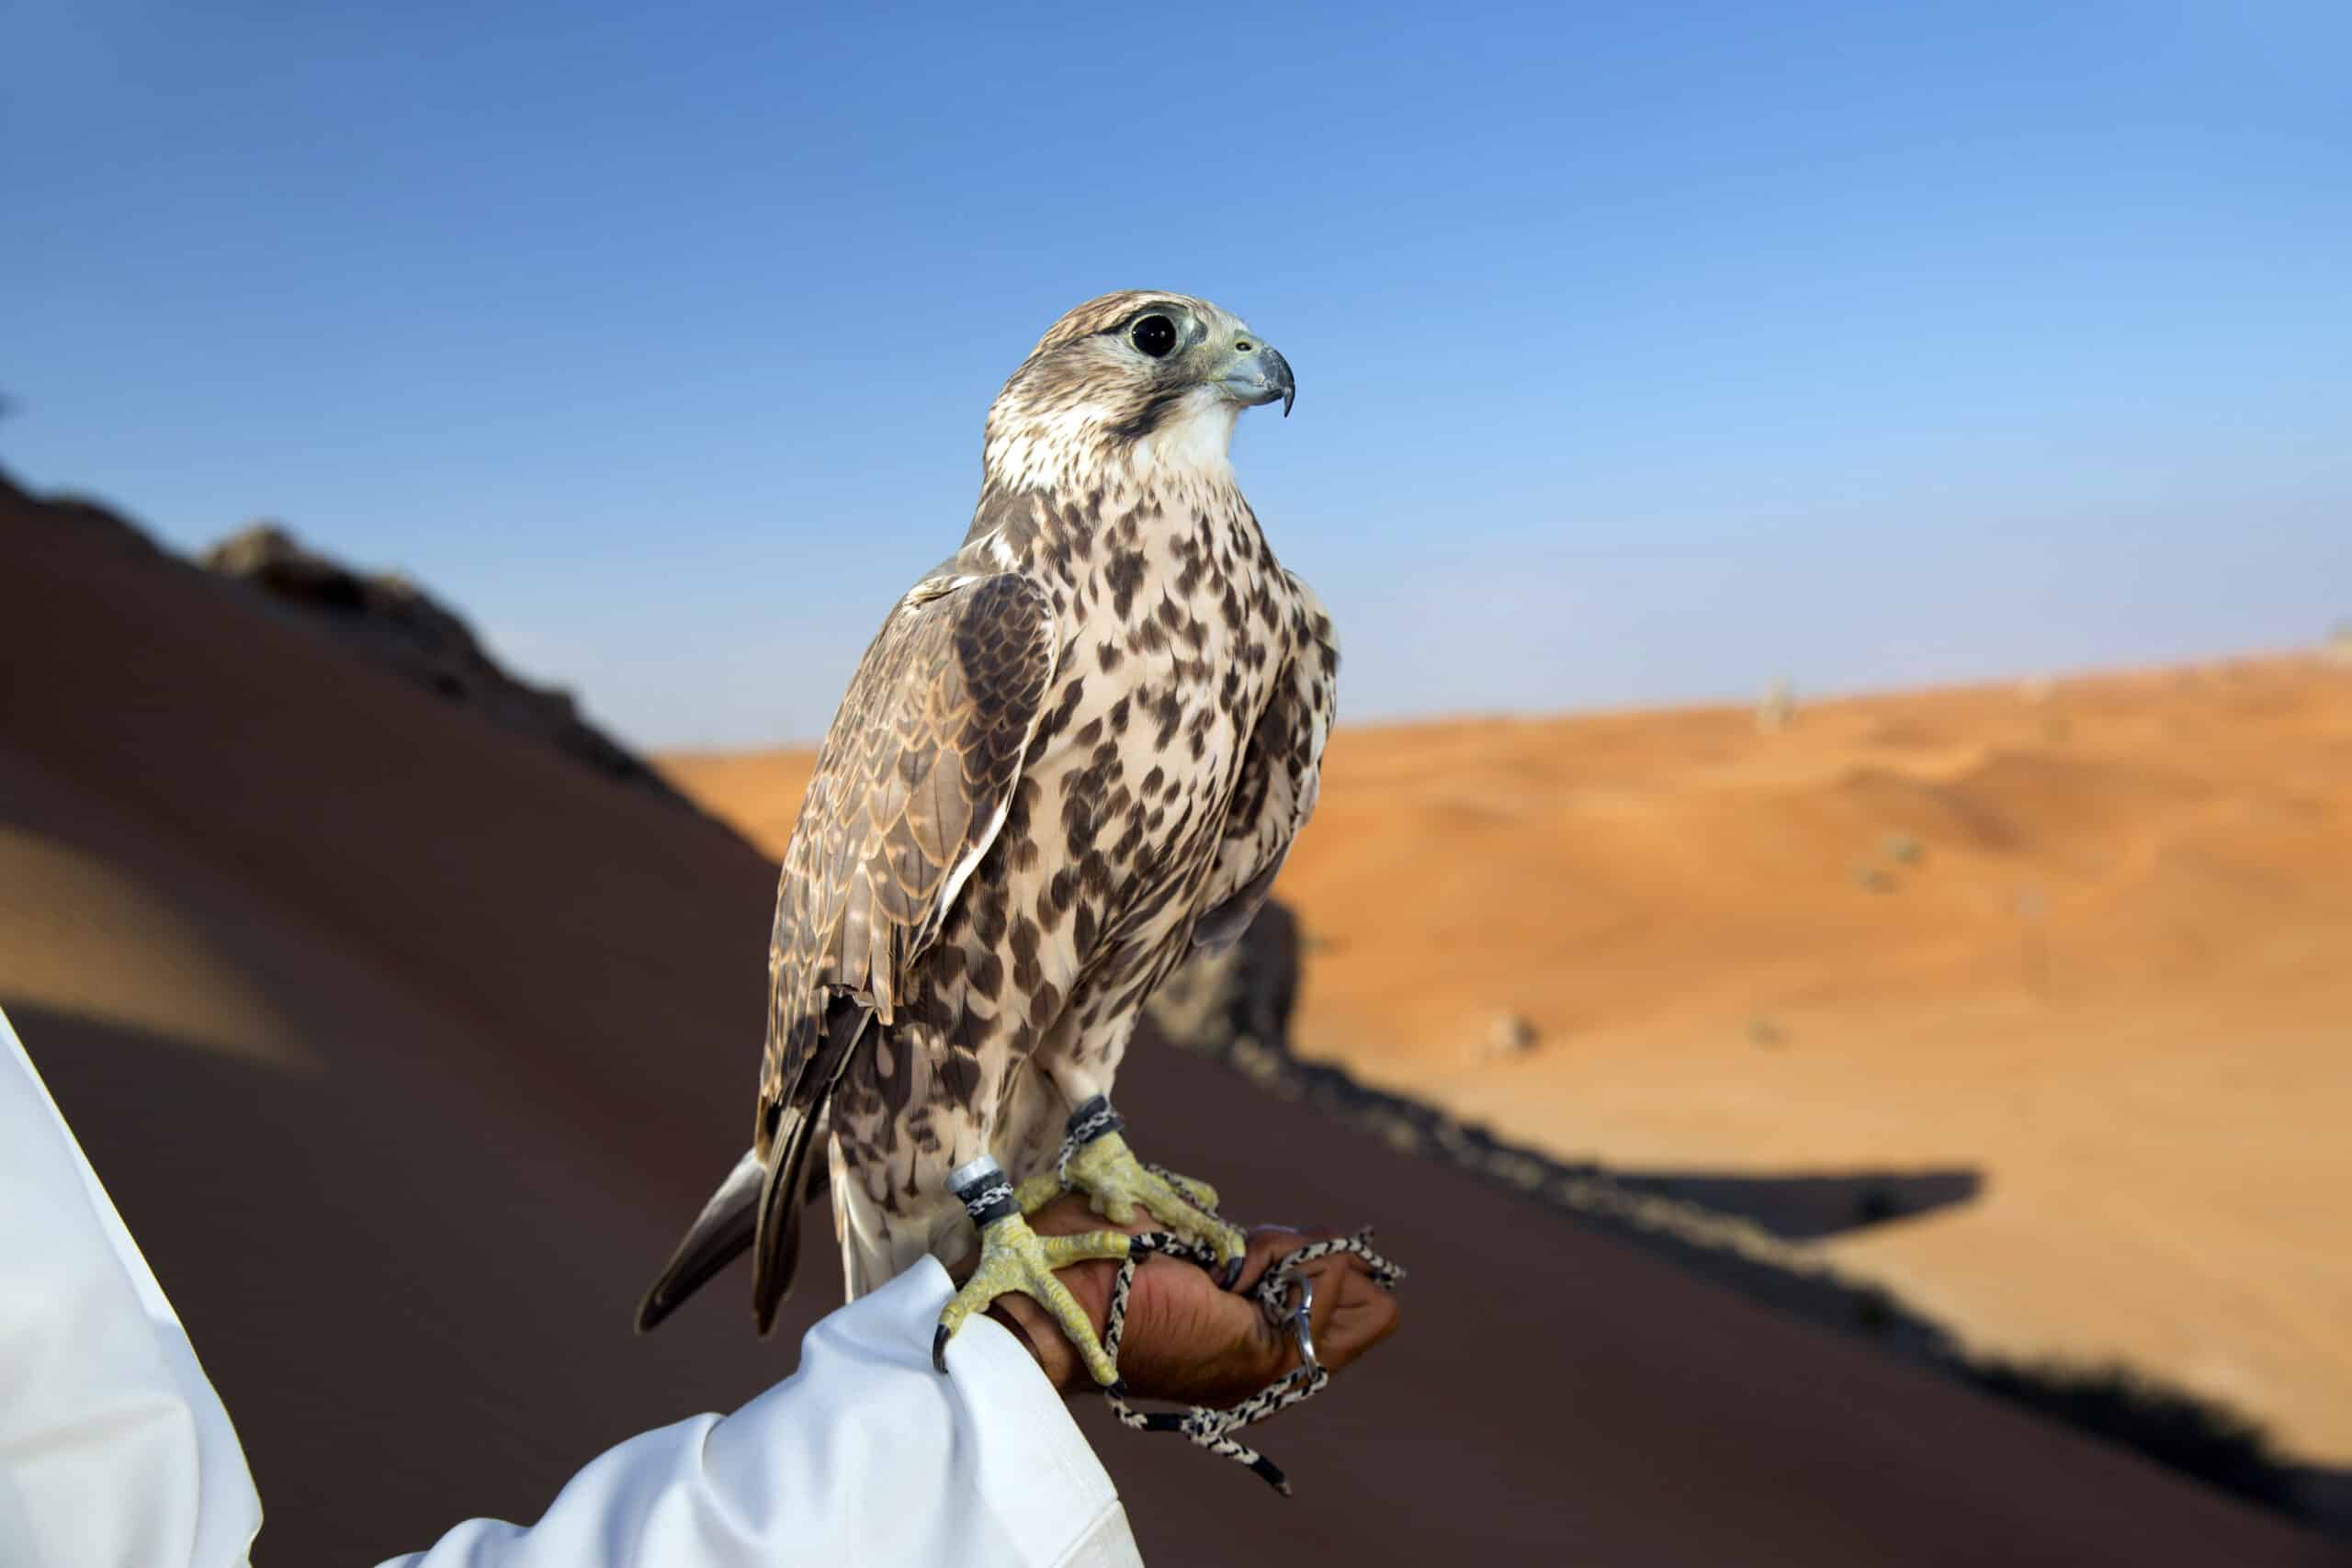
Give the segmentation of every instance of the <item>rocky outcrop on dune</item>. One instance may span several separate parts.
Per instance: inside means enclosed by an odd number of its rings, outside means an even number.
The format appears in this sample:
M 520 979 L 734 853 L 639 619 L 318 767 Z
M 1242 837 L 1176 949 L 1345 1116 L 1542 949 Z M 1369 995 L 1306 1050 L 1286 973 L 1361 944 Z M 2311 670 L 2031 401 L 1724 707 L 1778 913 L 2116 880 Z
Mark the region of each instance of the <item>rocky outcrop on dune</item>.
M 95 501 L 76 495 L 61 494 L 37 498 L 16 483 L 5 469 L 0 469 L 0 503 L 12 503 L 28 515 L 70 527 L 85 536 L 101 539 L 130 553 L 152 556 L 164 553 L 142 529 Z
M 571 692 L 525 682 L 493 660 L 466 621 L 415 583 L 394 572 L 362 573 L 306 547 L 280 524 L 263 522 L 250 525 L 212 546 L 198 559 L 205 569 L 258 592 L 271 604 L 323 626 L 356 651 L 453 703 L 471 708 L 503 728 L 537 739 L 609 777 L 692 809 L 691 805 L 642 761 L 583 718 Z
M 246 602 L 321 629 L 364 659 L 510 732 L 529 738 L 605 776 L 715 822 L 652 768 L 583 717 L 571 693 L 527 682 L 498 664 L 463 617 L 397 572 L 363 573 L 309 548 L 280 524 L 257 522 L 212 546 L 191 565 L 235 587 Z M 190 568 L 130 520 L 95 500 L 71 495 L 35 497 L 0 470 L 0 499 L 21 505 L 24 514 L 137 556 L 157 557 L 185 570 Z

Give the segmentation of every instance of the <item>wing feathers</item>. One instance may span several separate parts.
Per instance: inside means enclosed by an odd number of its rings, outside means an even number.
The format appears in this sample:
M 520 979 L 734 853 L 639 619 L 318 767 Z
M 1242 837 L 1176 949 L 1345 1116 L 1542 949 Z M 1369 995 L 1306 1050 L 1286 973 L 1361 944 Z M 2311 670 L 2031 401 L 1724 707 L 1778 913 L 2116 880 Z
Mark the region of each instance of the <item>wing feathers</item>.
M 766 1153 L 755 1212 L 753 1307 L 759 1333 L 770 1331 L 779 1304 L 788 1292 L 797 1261 L 800 1219 L 806 1205 L 808 1162 L 825 1118 L 820 1113 L 852 1052 L 865 1036 L 874 1016 L 869 1010 L 844 998 L 831 1001 L 822 1033 L 822 1046 L 810 1064 L 810 1076 L 820 1087 L 813 1098 L 817 1110 L 788 1118 L 780 1142 Z
M 853 1051 L 872 1037 L 864 1011 L 884 1027 L 892 1022 L 909 976 L 1001 829 L 1058 661 L 1052 602 L 1037 581 L 1011 572 L 926 583 L 901 602 L 865 655 L 823 748 L 783 866 L 771 955 L 776 971 L 762 1084 L 760 1150 L 769 1176 L 758 1210 L 756 1299 L 764 1324 L 788 1285 L 797 1242 L 797 1201 L 815 1126 Z M 854 1002 L 860 1011 L 857 1029 L 847 1030 L 833 1010 Z
M 1011 572 L 930 579 L 901 601 L 865 654 L 818 759 L 783 865 L 771 949 L 770 1011 L 753 1151 L 715 1194 L 639 1310 L 640 1327 L 650 1327 L 747 1246 L 755 1252 L 754 1307 L 764 1333 L 792 1281 L 809 1168 L 831 1096 L 852 1057 L 893 1014 L 909 976 L 1004 824 L 1022 761 L 1035 732 L 1057 662 L 1051 600 L 1035 579 Z

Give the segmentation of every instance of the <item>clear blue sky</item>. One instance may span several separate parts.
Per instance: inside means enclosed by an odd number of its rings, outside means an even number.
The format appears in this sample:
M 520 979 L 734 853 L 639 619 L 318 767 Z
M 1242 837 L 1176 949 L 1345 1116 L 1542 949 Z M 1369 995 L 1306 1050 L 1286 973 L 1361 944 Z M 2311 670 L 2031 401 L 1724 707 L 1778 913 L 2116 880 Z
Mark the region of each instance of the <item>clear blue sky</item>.
M 24 0 L 2 20 L 0 460 L 33 485 L 95 491 L 187 547 L 266 515 L 343 558 L 407 571 L 456 603 L 527 672 L 578 687 L 594 714 L 642 745 L 814 736 L 889 600 L 962 536 L 975 491 L 985 404 L 1038 333 L 1070 303 L 1123 286 L 1204 294 L 1250 319 L 1298 368 L 1296 416 L 1245 418 L 1236 462 L 1277 547 L 1340 616 L 1349 716 L 1747 696 L 1780 674 L 1818 691 L 2313 642 L 2352 603 L 2352 6 L 2271 3 L 1782 4 L 1069 8 L 1027 12 L 695 5 L 187 4 L 175 0 Z

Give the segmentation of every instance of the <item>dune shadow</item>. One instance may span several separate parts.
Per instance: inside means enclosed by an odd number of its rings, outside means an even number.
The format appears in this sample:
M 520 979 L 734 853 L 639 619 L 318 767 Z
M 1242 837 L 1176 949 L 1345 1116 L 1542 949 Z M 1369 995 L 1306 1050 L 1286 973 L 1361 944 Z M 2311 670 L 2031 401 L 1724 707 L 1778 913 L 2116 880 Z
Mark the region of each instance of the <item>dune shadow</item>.
M 1778 1174 L 1709 1172 L 1612 1171 L 1611 1177 L 1620 1187 L 1738 1216 L 1775 1236 L 1792 1241 L 1813 1240 L 1924 1214 L 1973 1201 L 1984 1191 L 1987 1179 L 1978 1168 L 1963 1167 L 1909 1170 L 1886 1169 Z
M 1170 982 L 1173 1006 L 1154 1005 L 1154 1032 L 1179 1048 L 1216 1060 L 1275 1098 L 1303 1102 L 1396 1150 L 1453 1164 L 1548 1208 L 1667 1258 L 1689 1273 L 1779 1311 L 1865 1338 L 1882 1348 L 2239 1496 L 2341 1536 L 2352 1537 L 2352 1472 L 2296 1464 L 2281 1452 L 2262 1425 L 2236 1409 L 2120 1362 L 2007 1359 L 1972 1352 L 1952 1329 L 1875 1283 L 1842 1273 L 1805 1243 L 1947 1208 L 1981 1196 L 1987 1178 L 1974 1167 L 1779 1174 L 1616 1170 L 1590 1161 L 1563 1161 L 1423 1102 L 1360 1082 L 1343 1067 L 1293 1056 L 1286 1041 L 1300 974 L 1298 926 L 1289 911 L 1270 903 L 1241 944 L 1213 964 L 1197 964 Z
M 1341 1069 L 1298 1060 L 1246 1034 L 1209 1052 L 1276 1097 L 1299 1100 L 1397 1149 L 1456 1164 L 1544 1206 L 1666 1258 L 1688 1273 L 1770 1308 L 1855 1337 L 2085 1433 L 2119 1445 L 2222 1490 L 2346 1537 L 2352 1537 L 2352 1472 L 2291 1464 L 2261 1425 L 2233 1407 L 2122 1363 L 2008 1360 L 1971 1352 L 1953 1330 L 1879 1285 L 1842 1273 L 1804 1246 L 1825 1236 L 1964 1202 L 1982 1191 L 1984 1179 L 1973 1169 L 1766 1177 L 1613 1171 L 1591 1163 L 1562 1163 L 1427 1106 L 1356 1082 Z

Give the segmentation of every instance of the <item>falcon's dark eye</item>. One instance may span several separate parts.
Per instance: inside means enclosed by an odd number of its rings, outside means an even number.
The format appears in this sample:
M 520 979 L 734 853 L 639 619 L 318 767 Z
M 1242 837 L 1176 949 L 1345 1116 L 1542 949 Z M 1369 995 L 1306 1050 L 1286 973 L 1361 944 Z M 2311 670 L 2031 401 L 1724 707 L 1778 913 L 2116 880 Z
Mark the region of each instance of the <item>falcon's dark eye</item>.
M 1152 358 L 1162 358 L 1170 353 L 1177 342 L 1177 330 L 1170 319 L 1163 315 L 1155 314 L 1141 318 L 1129 330 L 1130 340 L 1140 352 Z

